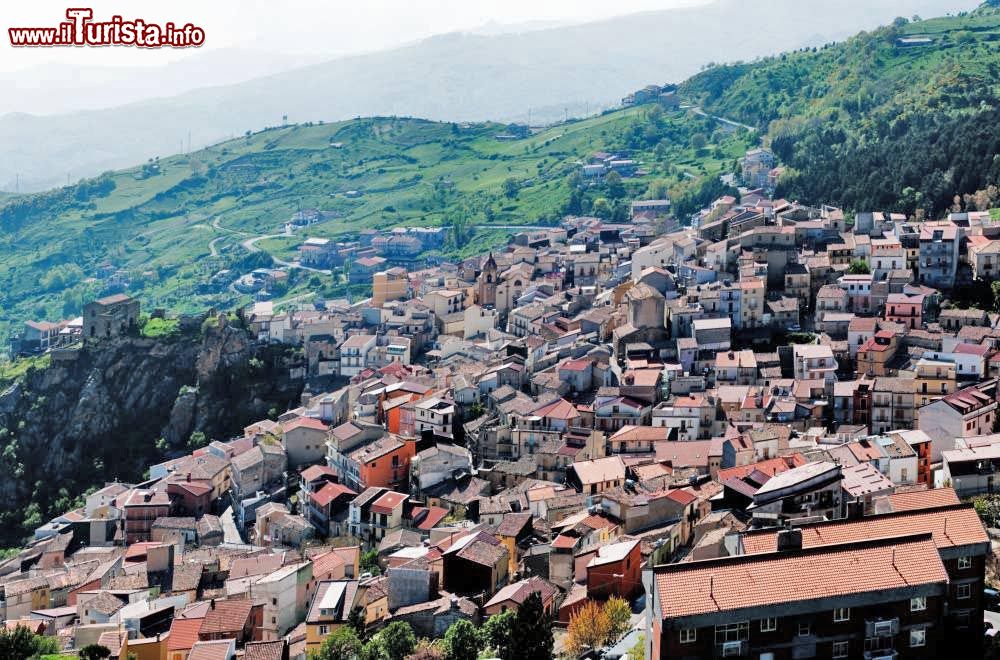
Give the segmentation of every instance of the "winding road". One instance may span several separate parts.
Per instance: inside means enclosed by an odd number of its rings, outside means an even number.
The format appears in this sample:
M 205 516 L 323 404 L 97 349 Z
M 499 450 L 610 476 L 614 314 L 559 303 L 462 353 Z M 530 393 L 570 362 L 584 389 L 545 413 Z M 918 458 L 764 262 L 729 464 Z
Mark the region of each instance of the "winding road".
M 701 116 L 708 117 L 717 121 L 728 125 L 745 129 L 751 132 L 756 132 L 756 127 L 741 123 L 724 117 L 708 114 L 700 106 L 689 106 L 681 105 L 680 109 L 688 109 Z

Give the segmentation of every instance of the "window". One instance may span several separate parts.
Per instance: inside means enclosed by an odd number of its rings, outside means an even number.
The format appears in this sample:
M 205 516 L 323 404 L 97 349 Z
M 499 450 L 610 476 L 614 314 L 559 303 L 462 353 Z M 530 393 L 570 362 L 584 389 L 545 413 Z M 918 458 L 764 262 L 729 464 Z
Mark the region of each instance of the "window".
M 748 639 L 749 626 L 747 621 L 715 626 L 715 644 L 723 643 L 733 641 L 742 641 Z
M 689 629 L 680 629 L 680 643 L 685 644 L 692 643 L 696 641 L 696 629 L 691 628 Z
M 770 632 L 776 630 L 776 618 L 766 618 L 761 620 L 760 625 L 760 632 Z
M 925 646 L 926 640 L 926 628 L 914 628 L 910 630 L 909 647 L 921 647 Z
M 972 567 L 972 558 L 969 556 L 962 556 L 958 558 L 957 566 L 959 570 L 964 570 Z
M 809 636 L 811 633 L 811 627 L 809 623 L 800 623 L 798 627 L 798 636 Z
M 320 625 L 319 628 L 319 634 L 321 635 L 325 635 L 329 634 L 329 626 L 327 625 Z
M 926 610 L 927 604 L 926 597 L 915 597 L 911 598 L 910 605 L 910 611 L 913 612 L 922 611 Z
M 849 641 L 839 641 L 832 644 L 832 658 L 847 658 L 849 654 Z
M 836 608 L 833 613 L 833 618 L 834 622 L 844 622 L 850 620 L 850 608 Z
M 959 599 L 966 599 L 970 598 L 971 594 L 971 588 L 969 584 L 958 584 L 956 591 L 956 597 Z

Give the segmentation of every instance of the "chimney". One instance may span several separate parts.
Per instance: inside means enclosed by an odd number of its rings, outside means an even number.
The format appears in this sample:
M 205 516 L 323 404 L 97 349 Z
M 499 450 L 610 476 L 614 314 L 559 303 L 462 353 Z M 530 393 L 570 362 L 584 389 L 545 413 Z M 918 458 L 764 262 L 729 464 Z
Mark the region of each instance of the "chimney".
M 777 550 L 780 552 L 787 552 L 800 551 L 802 548 L 802 530 L 797 529 L 788 529 L 779 531 L 777 538 Z
M 213 597 L 210 602 L 210 607 L 213 611 L 215 608 L 215 604 L 216 606 L 215 600 Z

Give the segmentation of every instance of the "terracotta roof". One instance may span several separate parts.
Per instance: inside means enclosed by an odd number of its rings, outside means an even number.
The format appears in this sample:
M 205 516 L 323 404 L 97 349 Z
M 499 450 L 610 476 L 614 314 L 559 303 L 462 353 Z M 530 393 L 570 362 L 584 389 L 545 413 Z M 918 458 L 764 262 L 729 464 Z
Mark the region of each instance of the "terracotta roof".
M 898 493 L 887 496 L 893 512 L 901 512 L 926 509 L 940 506 L 955 505 L 961 502 L 952 488 L 940 488 L 927 490 Z
M 697 497 L 688 491 L 683 489 L 675 489 L 667 492 L 667 497 L 673 501 L 683 506 L 685 506 L 697 500 Z
M 330 467 L 323 465 L 312 465 L 305 469 L 301 473 L 301 477 L 303 481 L 310 482 L 318 479 L 324 476 L 331 476 L 335 477 L 337 473 Z M 334 433 L 336 436 L 336 429 L 334 429 Z
M 625 464 L 618 455 L 599 459 L 574 463 L 572 467 L 582 484 L 592 484 L 616 480 L 623 480 L 625 476 Z
M 889 538 L 792 552 L 742 556 L 661 566 L 653 569 L 663 617 L 667 619 L 841 596 L 947 582 L 948 576 L 933 542 L 925 535 L 902 538 Z
M 742 479 L 755 470 L 771 476 L 798 466 L 804 465 L 807 461 L 802 455 L 797 452 L 787 456 L 777 457 L 742 466 L 718 470 L 716 480 L 721 483 L 733 478 Z
M 537 576 L 534 576 L 506 586 L 499 591 L 485 604 L 486 608 L 511 600 L 519 606 L 533 593 L 540 593 L 543 603 L 557 593 L 557 589 L 548 581 Z
M 94 611 L 107 615 L 111 615 L 120 610 L 124 605 L 124 601 L 105 591 L 98 594 L 98 595 L 83 602 L 83 606 L 85 610 Z
M 532 413 L 538 416 L 556 419 L 567 420 L 579 417 L 579 414 L 571 403 L 561 398 L 559 398 L 536 409 Z
M 504 536 L 516 536 L 524 527 L 530 523 L 533 515 L 529 512 L 523 512 L 519 513 L 508 513 L 504 515 L 503 519 L 497 529 L 497 534 Z
M 233 640 L 219 640 L 217 641 L 207 641 L 199 642 L 193 647 L 187 657 L 187 660 L 229 660 L 229 650 Z
M 203 622 L 203 618 L 177 618 L 175 617 L 171 623 L 167 645 L 168 651 L 185 650 L 190 649 L 198 640 L 198 636 Z
M 989 538 L 973 506 L 958 505 L 870 516 L 855 520 L 845 520 L 801 526 L 803 547 L 820 546 L 894 536 L 900 536 L 931 532 L 934 543 L 940 548 L 989 543 Z M 769 552 L 776 549 L 777 531 L 747 532 L 742 539 L 744 550 L 747 554 Z
M 389 514 L 393 509 L 406 499 L 408 498 L 408 494 L 389 491 L 384 494 L 375 501 L 371 506 L 371 511 L 373 512 Z
M 283 640 L 267 641 L 250 642 L 246 644 L 243 660 L 282 660 L 284 656 L 284 652 L 287 642 Z
M 202 624 L 201 634 L 236 633 L 242 631 L 250 615 L 254 603 L 248 599 L 228 599 L 224 600 L 214 600 L 214 606 L 210 605 Z
M 342 495 L 356 495 L 357 493 L 349 488 L 342 484 L 328 483 L 309 496 L 320 506 L 324 507 L 330 504 L 333 500 Z
M 302 416 L 282 424 L 283 431 L 286 432 L 298 428 L 309 428 L 317 430 L 325 431 L 328 429 L 327 425 L 320 420 L 315 418 Z

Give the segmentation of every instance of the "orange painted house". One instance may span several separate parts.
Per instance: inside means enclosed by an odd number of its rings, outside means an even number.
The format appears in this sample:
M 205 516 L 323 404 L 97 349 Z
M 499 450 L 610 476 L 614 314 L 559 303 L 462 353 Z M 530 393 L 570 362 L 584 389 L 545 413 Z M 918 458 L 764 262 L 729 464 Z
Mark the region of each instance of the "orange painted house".
M 415 441 L 405 439 L 397 435 L 390 434 L 355 450 L 348 455 L 348 462 L 354 464 L 345 471 L 346 477 L 345 481 L 348 486 L 358 491 L 375 486 L 391 488 L 404 486 L 408 483 L 410 462 L 416 452 L 416 445 Z M 353 478 L 354 473 L 358 475 L 357 479 Z

